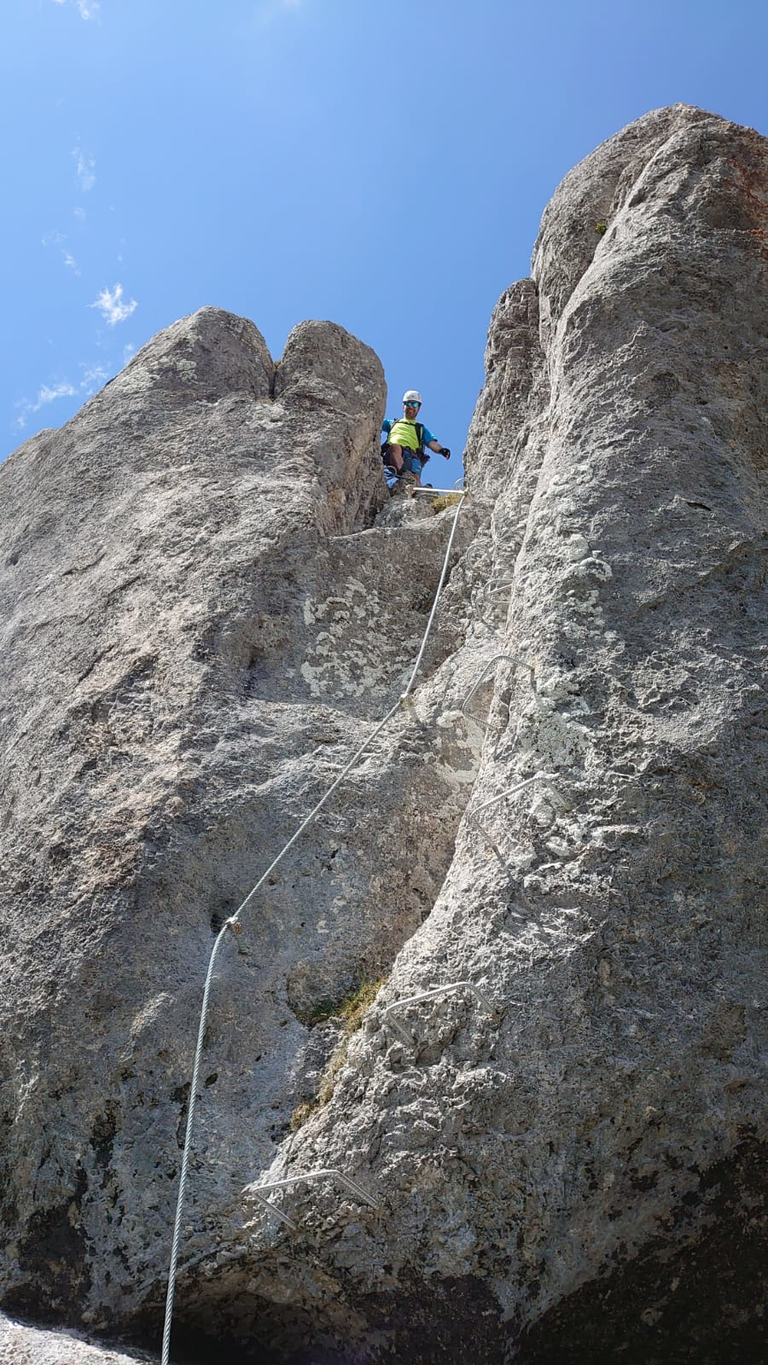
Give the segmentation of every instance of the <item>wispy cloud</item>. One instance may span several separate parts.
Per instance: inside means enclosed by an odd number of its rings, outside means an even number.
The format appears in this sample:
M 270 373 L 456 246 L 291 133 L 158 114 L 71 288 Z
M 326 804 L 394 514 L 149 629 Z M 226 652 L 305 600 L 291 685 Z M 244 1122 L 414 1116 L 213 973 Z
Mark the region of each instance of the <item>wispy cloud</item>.
M 128 343 L 124 348 L 122 361 L 123 365 L 127 364 L 128 362 L 136 352 L 136 345 L 132 343 Z
M 61 248 L 60 254 L 65 266 L 72 271 L 78 277 L 82 274 L 77 262 L 71 252 L 62 245 L 67 240 L 66 235 L 57 229 L 48 232 L 42 237 L 41 242 L 44 247 L 57 246 Z
M 304 4 L 304 0 L 263 0 L 256 10 L 255 18 L 257 26 L 262 29 L 268 28 L 278 21 L 281 15 L 290 11 L 299 11 Z
M 78 367 L 83 373 L 77 386 L 65 379 L 41 386 L 34 401 L 22 399 L 15 404 L 18 414 L 11 426 L 16 430 L 21 432 L 26 428 L 29 417 L 59 399 L 77 397 L 87 400 L 103 387 L 110 375 L 109 369 L 102 364 L 81 362 Z
M 73 216 L 82 221 L 86 218 L 86 211 L 82 206 L 78 206 L 73 209 Z
M 113 326 L 125 320 L 132 315 L 138 305 L 136 299 L 129 302 L 123 302 L 123 286 L 118 282 L 111 291 L 107 288 L 103 289 L 97 298 L 89 307 L 98 309 L 109 326 Z
M 95 168 L 95 161 L 93 157 L 84 153 L 78 144 L 71 152 L 76 164 L 76 171 L 81 188 L 85 192 L 90 191 L 96 183 Z
M 79 388 L 88 398 L 103 386 L 108 377 L 109 372 L 105 366 L 98 364 L 89 364 L 82 363 L 81 368 L 85 371 Z
M 61 398 L 72 397 L 77 394 L 77 389 L 66 380 L 50 385 L 42 385 L 34 402 L 23 398 L 16 404 L 19 414 L 12 425 L 20 431 L 26 427 L 28 416 L 38 412 L 44 406 Z
M 81 18 L 84 20 L 88 20 L 96 18 L 100 10 L 100 0 L 75 0 L 76 5 Z M 64 4 L 67 0 L 53 0 L 57 4 Z
M 44 385 L 39 390 L 35 404 L 32 405 L 31 411 L 37 411 L 43 406 L 59 398 L 75 396 L 77 391 L 68 381 L 63 381 L 52 386 Z

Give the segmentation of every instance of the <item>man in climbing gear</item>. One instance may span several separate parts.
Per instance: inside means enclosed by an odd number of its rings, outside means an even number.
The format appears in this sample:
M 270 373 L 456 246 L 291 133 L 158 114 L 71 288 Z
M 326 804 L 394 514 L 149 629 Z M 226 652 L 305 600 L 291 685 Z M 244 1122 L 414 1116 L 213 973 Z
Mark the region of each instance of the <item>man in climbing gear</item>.
M 429 458 L 427 449 L 443 455 L 447 460 L 450 456 L 450 449 L 442 446 L 428 429 L 416 420 L 422 401 L 420 393 L 414 390 L 407 390 L 403 397 L 404 416 L 399 419 L 385 419 L 382 428 L 388 439 L 381 449 L 386 472 L 390 471 L 398 477 L 399 482 L 419 486 L 421 473 Z

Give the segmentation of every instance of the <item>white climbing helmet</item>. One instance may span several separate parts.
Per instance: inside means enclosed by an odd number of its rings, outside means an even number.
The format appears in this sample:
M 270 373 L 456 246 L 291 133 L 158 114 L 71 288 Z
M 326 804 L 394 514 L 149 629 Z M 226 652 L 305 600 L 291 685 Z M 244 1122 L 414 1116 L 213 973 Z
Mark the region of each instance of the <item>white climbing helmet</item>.
M 421 405 L 422 401 L 421 394 L 415 390 L 407 390 L 403 396 L 403 404 L 412 403 Z

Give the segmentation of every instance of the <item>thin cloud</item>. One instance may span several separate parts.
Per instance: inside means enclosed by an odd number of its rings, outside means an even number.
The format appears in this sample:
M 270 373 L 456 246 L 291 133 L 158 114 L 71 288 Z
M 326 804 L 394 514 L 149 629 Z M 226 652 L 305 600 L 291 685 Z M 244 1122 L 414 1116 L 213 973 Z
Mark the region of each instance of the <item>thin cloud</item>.
M 125 320 L 132 315 L 138 305 L 136 299 L 129 302 L 123 302 L 123 286 L 118 282 L 111 291 L 107 288 L 103 289 L 97 298 L 89 307 L 98 309 L 109 327 Z
M 86 210 L 80 206 L 76 206 L 73 211 L 73 216 L 82 221 L 86 218 Z
M 12 423 L 12 428 L 20 432 L 26 428 L 29 416 L 38 412 L 45 406 L 62 398 L 82 397 L 87 399 L 103 387 L 109 376 L 109 370 L 101 364 L 81 362 L 79 368 L 84 372 L 77 388 L 67 380 L 41 385 L 34 402 L 27 399 L 20 399 L 15 405 L 19 414 Z
M 34 402 L 26 399 L 19 400 L 16 404 L 19 414 L 12 425 L 21 432 L 26 427 L 28 415 L 38 412 L 44 406 L 61 398 L 72 397 L 77 394 L 77 390 L 66 380 L 50 385 L 42 385 Z
M 81 391 L 88 397 L 92 395 L 103 386 L 107 379 L 109 372 L 105 366 L 96 364 L 90 365 L 82 363 L 81 368 L 85 371 L 80 386 Z
M 62 245 L 67 240 L 66 235 L 57 229 L 54 229 L 44 235 L 41 240 L 43 247 L 56 246 L 61 247 L 61 257 L 65 266 L 73 271 L 75 275 L 79 277 L 81 275 L 81 271 L 72 253 Z
M 122 361 L 123 365 L 127 364 L 137 350 L 135 343 L 129 343 L 124 347 L 123 354 L 123 359 Z
M 81 18 L 85 20 L 95 19 L 98 15 L 100 10 L 100 4 L 99 0 L 75 0 L 76 5 Z M 64 4 L 67 0 L 53 0 L 57 4 Z
M 36 403 L 31 407 L 31 411 L 36 412 L 43 406 L 60 398 L 65 397 L 71 397 L 76 395 L 77 391 L 69 382 L 64 381 L 52 386 L 43 385 L 38 392 Z
M 90 191 L 96 183 L 95 168 L 95 161 L 92 156 L 84 154 L 79 144 L 71 152 L 76 164 L 76 171 L 81 188 L 85 192 Z
M 302 7 L 305 0 L 265 0 L 256 11 L 255 19 L 258 27 L 262 29 L 270 28 L 285 12 L 298 12 Z

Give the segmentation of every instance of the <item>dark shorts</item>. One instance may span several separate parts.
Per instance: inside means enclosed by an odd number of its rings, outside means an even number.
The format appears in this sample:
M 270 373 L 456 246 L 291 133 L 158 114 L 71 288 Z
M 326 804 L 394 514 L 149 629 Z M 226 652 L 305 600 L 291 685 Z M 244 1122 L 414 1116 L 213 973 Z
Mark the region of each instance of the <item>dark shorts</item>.
M 424 452 L 416 452 L 405 448 L 401 448 L 403 457 L 403 471 L 415 474 L 419 477 L 429 458 Z M 382 457 L 385 465 L 389 465 L 389 456 L 390 444 L 382 445 Z

